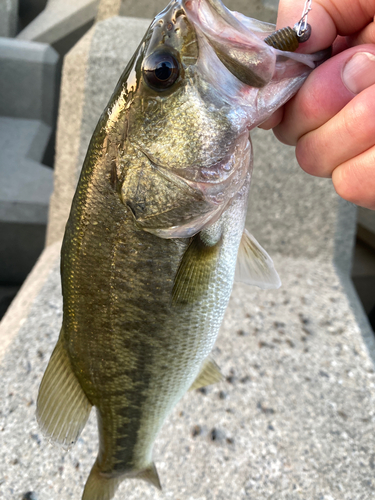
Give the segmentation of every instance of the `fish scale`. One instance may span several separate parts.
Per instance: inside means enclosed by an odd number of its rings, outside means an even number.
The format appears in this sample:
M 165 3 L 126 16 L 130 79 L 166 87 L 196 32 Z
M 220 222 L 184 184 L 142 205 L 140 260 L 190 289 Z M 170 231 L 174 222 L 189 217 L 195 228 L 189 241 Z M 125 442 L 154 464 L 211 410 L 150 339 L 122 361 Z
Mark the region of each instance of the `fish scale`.
M 87 223 L 85 231 L 76 235 L 74 218 L 67 228 L 67 235 L 74 234 L 78 244 L 72 248 L 69 235 L 63 245 L 64 262 L 71 262 L 70 269 L 81 286 L 64 300 L 64 313 L 74 307 L 77 292 L 82 310 L 94 309 L 90 318 L 85 311 L 84 321 L 78 327 L 77 333 L 65 334 L 71 359 L 77 359 L 75 373 L 89 399 L 101 413 L 99 431 L 102 438 L 98 463 L 104 473 L 119 470 L 141 469 L 146 464 L 136 463 L 137 446 L 147 450 L 144 454 L 148 458 L 150 445 L 153 441 L 165 416 L 195 379 L 200 365 L 211 350 L 217 327 L 226 308 L 222 301 L 229 295 L 221 281 L 214 279 L 207 300 L 200 305 L 173 308 L 170 299 L 174 278 L 188 241 L 163 240 L 136 227 L 129 210 L 124 209 L 116 193 L 109 186 L 108 162 L 97 162 L 89 184 L 101 187 L 97 191 L 88 187 L 86 197 L 78 190 L 75 203 L 84 205 L 77 210 L 82 218 L 93 220 L 98 224 Z M 84 250 L 101 240 L 103 226 L 108 235 L 93 256 Z M 98 296 L 90 291 L 92 282 L 98 288 L 105 287 Z M 116 395 L 117 412 L 111 412 L 113 390 Z M 146 433 L 148 437 L 141 441 L 137 440 L 137 433 Z M 100 365 L 101 369 L 90 373 L 90 367 Z M 95 213 L 105 204 L 112 208 Z M 238 243 L 243 227 L 243 221 L 237 233 Z M 131 250 L 135 248 L 141 248 L 133 258 Z M 192 308 L 197 319 L 194 323 L 191 319 Z M 132 285 L 132 276 L 137 283 L 137 290 Z M 127 438 L 127 448 L 123 447 L 123 438 Z M 168 369 L 160 371 L 160 362 Z M 87 347 L 91 356 L 84 358 Z M 108 312 L 100 311 L 103 303 Z M 164 284 L 169 275 L 169 287 Z M 154 412 L 143 410 L 152 407 Z M 108 202 L 108 197 L 113 197 L 113 202 Z M 225 265 L 223 276 L 228 273 Z M 69 320 L 65 332 L 69 331 Z M 180 327 L 176 333 L 176 322 Z M 162 246 L 157 252 L 156 245 Z M 86 358 L 86 366 L 81 362 Z M 89 378 L 81 373 L 90 374 Z M 90 280 L 84 279 L 89 274 Z M 226 288 L 231 288 L 230 281 Z M 148 314 L 144 317 L 145 308 Z

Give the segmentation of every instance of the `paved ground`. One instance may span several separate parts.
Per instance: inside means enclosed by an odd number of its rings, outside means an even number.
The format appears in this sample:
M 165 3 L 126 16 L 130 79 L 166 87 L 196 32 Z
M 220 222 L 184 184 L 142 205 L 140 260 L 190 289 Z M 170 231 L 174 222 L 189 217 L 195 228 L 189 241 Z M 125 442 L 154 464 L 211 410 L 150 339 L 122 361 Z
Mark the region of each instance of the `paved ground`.
M 369 349 L 373 349 L 373 339 L 369 337 L 364 341 L 339 280 L 332 266 L 317 261 L 279 257 L 274 260 L 284 285 L 277 291 L 263 291 L 241 285 L 236 285 L 213 355 L 228 379 L 203 391 L 188 393 L 168 418 L 156 443 L 154 455 L 164 489 L 163 494 L 144 483 L 129 479 L 121 485 L 116 498 L 130 500 L 170 498 L 174 500 L 277 500 L 367 500 L 375 497 L 375 439 L 374 432 L 375 374 Z M 59 500 L 79 499 L 87 476 L 96 455 L 97 439 L 94 412 L 78 443 L 69 452 L 48 443 L 40 433 L 34 418 L 37 389 L 58 334 L 61 321 L 61 302 L 58 266 L 57 262 L 35 301 L 17 336 L 8 347 L 0 366 L 2 408 L 0 416 L 0 498 L 9 499 Z

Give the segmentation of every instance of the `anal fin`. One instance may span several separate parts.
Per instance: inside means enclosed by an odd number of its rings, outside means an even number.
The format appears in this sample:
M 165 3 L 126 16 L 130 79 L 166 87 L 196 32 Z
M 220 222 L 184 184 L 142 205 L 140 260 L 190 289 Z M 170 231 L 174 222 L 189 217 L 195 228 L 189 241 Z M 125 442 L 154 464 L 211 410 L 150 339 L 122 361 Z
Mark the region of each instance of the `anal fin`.
M 40 427 L 44 434 L 57 442 L 66 446 L 70 446 L 74 444 L 84 427 L 89 416 L 92 406 L 88 400 L 81 387 L 79 382 L 73 372 L 69 358 L 62 341 L 62 337 L 60 333 L 60 337 L 55 347 L 44 375 L 40 386 L 38 395 L 36 416 Z
M 208 357 L 203 363 L 201 369 L 192 385 L 189 390 L 199 389 L 199 388 L 219 382 L 224 378 L 218 366 L 212 358 Z

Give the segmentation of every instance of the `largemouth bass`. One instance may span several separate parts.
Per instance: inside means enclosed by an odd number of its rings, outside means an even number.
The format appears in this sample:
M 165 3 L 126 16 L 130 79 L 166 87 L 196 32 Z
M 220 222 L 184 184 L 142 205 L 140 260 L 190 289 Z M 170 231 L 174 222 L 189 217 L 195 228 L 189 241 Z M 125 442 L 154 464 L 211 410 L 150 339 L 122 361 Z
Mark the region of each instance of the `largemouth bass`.
M 244 228 L 252 165 L 252 152 L 249 130 L 262 122 L 293 95 L 323 56 L 294 54 L 277 50 L 262 41 L 275 27 L 231 12 L 218 0 L 173 0 L 153 21 L 123 74 L 94 132 L 83 167 L 67 225 L 61 253 L 61 267 L 63 298 L 63 321 L 60 336 L 41 383 L 37 404 L 37 417 L 44 434 L 69 447 L 78 439 L 92 408 L 96 407 L 100 441 L 98 456 L 87 481 L 83 495 L 84 500 L 110 500 L 122 479 L 136 477 L 161 487 L 152 456 L 153 443 L 166 417 L 189 388 L 197 388 L 221 379 L 220 371 L 209 356 L 223 318 L 236 272 L 240 280 L 266 288 L 279 286 L 280 282 L 269 256 Z

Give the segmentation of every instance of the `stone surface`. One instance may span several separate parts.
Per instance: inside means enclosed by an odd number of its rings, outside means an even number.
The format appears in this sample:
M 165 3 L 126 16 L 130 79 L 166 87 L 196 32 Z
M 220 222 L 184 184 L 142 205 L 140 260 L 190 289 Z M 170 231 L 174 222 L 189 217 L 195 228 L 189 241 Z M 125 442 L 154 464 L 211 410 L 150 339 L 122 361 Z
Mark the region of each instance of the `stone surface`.
M 53 127 L 56 117 L 57 98 L 56 91 L 56 82 L 58 55 L 52 48 L 45 44 L 4 38 L 0 38 L 0 63 L 1 67 L 0 90 L 0 179 L 0 284 L 21 284 L 31 269 L 44 246 L 49 200 L 53 186 L 53 171 L 42 163 L 47 160 L 53 134 Z
M 38 120 L 4 117 L 0 117 L 0 259 L 0 283 L 6 283 L 21 284 L 32 268 L 36 260 L 44 247 L 49 201 L 53 186 L 53 171 L 41 163 L 43 156 L 51 134 L 51 127 Z
M 120 9 L 122 4 L 122 0 L 100 0 L 98 8 L 97 16 L 96 17 L 96 21 L 99 22 L 111 17 L 119 15 Z
M 49 198 L 52 192 L 53 184 L 53 171 L 40 163 L 52 129 L 40 121 L 4 117 L 0 117 L 0 176 L 2 180 L 0 184 L 0 221 L 47 224 Z
M 277 12 L 279 4 L 279 0 L 263 0 L 263 4 L 266 8 L 274 10 L 276 12 Z
M 96 13 L 99 0 L 49 0 L 44 10 L 27 26 L 16 36 L 20 39 L 38 41 L 51 44 L 52 45 L 67 36 L 94 19 Z
M 336 193 L 330 179 L 320 179 L 307 174 L 299 167 L 295 158 L 294 149 L 280 144 L 270 132 L 255 129 L 252 133 L 254 149 L 254 167 L 247 219 L 248 228 L 271 255 L 276 252 L 293 257 L 319 258 L 332 260 L 349 275 L 355 235 L 356 217 L 356 206 L 342 200 Z
M 279 255 L 274 259 L 284 285 L 280 290 L 263 291 L 236 285 L 213 355 L 226 377 L 225 381 L 206 390 L 188 393 L 176 407 L 166 422 L 155 444 L 154 455 L 164 489 L 162 494 L 145 483 L 129 480 L 122 484 L 116 497 L 131 500 L 169 498 L 176 500 L 251 500 L 348 500 L 373 498 L 375 491 L 373 475 L 375 438 L 374 434 L 375 406 L 374 340 L 364 323 L 360 326 L 333 265 L 312 259 L 291 258 Z M 20 498 L 27 492 L 32 492 L 40 500 L 79 498 L 97 451 L 97 435 L 94 412 L 76 445 L 69 452 L 48 443 L 38 429 L 34 415 L 38 386 L 61 326 L 61 300 L 57 253 L 60 245 L 56 244 L 47 249 L 38 266 L 38 276 L 44 273 L 44 286 L 30 279 L 0 326 L 2 412 L 0 416 L 0 476 L 2 497 L 6 499 Z M 20 308 L 21 300 L 34 294 L 34 299 L 25 304 L 29 312 L 25 317 Z
M 127 17 L 137 17 L 152 18 L 165 8 L 168 2 L 167 0 L 101 0 L 101 6 L 99 11 L 103 12 L 99 15 L 99 19 L 102 20 L 111 15 L 119 15 Z M 270 3 L 266 5 L 260 0 L 227 0 L 223 3 L 231 10 L 241 12 L 247 16 L 256 18 L 265 21 L 274 23 L 276 19 L 276 9 L 273 0 L 266 0 Z
M 17 25 L 18 0 L 2 0 L 0 3 L 0 37 L 12 37 L 16 35 Z
M 0 38 L 0 64 L 1 68 L 0 91 L 0 115 L 18 118 L 26 118 L 42 121 L 51 126 L 55 123 L 57 102 L 56 89 L 56 69 L 58 61 L 58 55 L 55 50 L 45 44 L 14 39 Z

